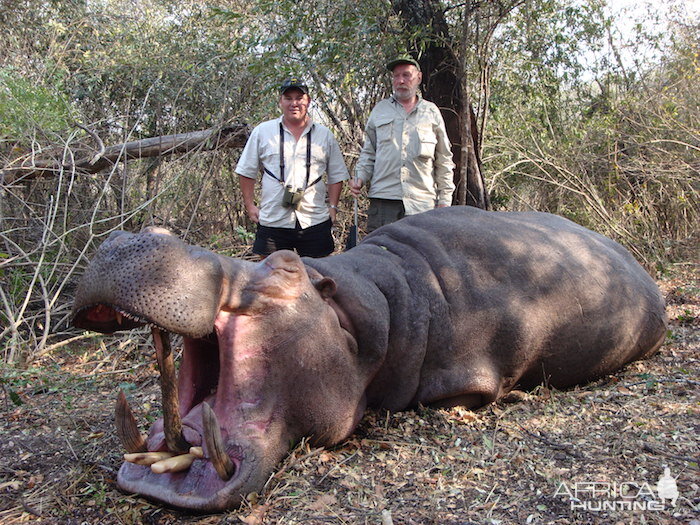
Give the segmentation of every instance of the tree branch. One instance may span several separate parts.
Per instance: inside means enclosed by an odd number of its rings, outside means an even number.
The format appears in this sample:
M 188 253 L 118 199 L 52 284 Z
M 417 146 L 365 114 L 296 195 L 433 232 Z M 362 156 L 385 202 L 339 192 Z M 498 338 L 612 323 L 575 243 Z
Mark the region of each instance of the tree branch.
M 206 151 L 227 148 L 243 148 L 250 133 L 249 127 L 243 123 L 219 128 L 211 128 L 200 131 L 154 137 L 125 143 L 105 148 L 100 139 L 94 133 L 86 130 L 101 146 L 98 154 L 79 159 L 72 163 L 62 163 L 60 159 L 52 157 L 25 157 L 19 160 L 19 166 L 9 167 L 0 171 L 0 185 L 9 184 L 19 179 L 23 180 L 44 177 L 51 177 L 63 170 L 74 170 L 81 173 L 96 173 L 117 163 L 125 160 L 164 156 L 187 152 L 196 149 Z

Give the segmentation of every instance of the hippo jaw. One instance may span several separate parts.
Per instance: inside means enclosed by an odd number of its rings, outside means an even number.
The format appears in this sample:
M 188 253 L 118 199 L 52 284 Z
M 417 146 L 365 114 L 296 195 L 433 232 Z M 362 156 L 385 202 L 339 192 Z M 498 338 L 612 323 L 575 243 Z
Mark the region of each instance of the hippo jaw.
M 119 470 L 117 481 L 120 488 L 177 507 L 201 512 L 222 511 L 239 504 L 247 494 L 260 490 L 275 466 L 287 452 L 287 444 L 293 439 L 272 402 L 260 390 L 266 379 L 265 361 L 254 358 L 255 349 L 244 348 L 237 360 L 235 344 L 241 339 L 236 332 L 250 320 L 245 316 L 235 316 L 223 311 L 215 320 L 213 333 L 201 338 L 183 337 L 183 350 L 178 379 L 172 377 L 164 381 L 176 381 L 175 399 L 170 399 L 163 384 L 166 373 L 159 360 L 164 411 L 169 402 L 175 404 L 180 421 L 176 431 L 181 437 L 185 448 L 176 449 L 168 441 L 166 428 L 170 423 L 167 415 L 154 423 L 147 438 L 125 439 L 124 434 L 133 436 L 139 434 L 130 408 L 117 409 L 117 429 L 128 456 L 140 453 L 167 452 L 176 457 L 184 457 L 190 453 L 190 446 L 202 450 L 186 467 L 177 467 L 175 471 L 155 473 L 152 466 L 125 461 Z M 88 319 L 99 319 L 100 327 L 116 323 L 126 329 L 144 325 L 138 315 L 99 304 L 81 309 L 78 314 L 84 327 Z M 162 352 L 163 340 L 167 341 L 168 333 L 151 324 L 157 353 Z M 217 433 L 224 456 L 212 449 L 208 434 Z M 205 410 L 211 410 L 214 415 L 215 430 L 208 429 L 204 414 Z M 218 467 L 223 462 L 228 462 L 229 472 L 223 475 Z M 231 378 L 242 375 L 246 385 Z
M 155 286 L 131 290 L 123 282 L 125 259 L 130 267 L 136 264 L 123 254 L 133 245 L 142 246 L 144 234 L 117 238 L 120 249 L 108 245 L 109 265 L 98 256 L 85 273 L 99 284 L 80 283 L 74 308 L 74 325 L 107 333 L 149 324 L 152 328 L 161 378 L 164 417 L 153 425 L 146 440 L 140 434 L 125 400 L 117 406 L 117 430 L 128 453 L 138 454 L 168 453 L 182 459 L 190 454 L 183 466 L 169 472 L 155 472 L 156 465 L 137 464 L 132 456 L 122 465 L 117 478 L 120 488 L 178 507 L 198 511 L 222 511 L 238 505 L 247 494 L 261 490 L 275 467 L 288 451 L 291 443 L 307 435 L 317 444 L 334 444 L 350 435 L 365 409 L 365 383 L 357 366 L 357 346 L 353 337 L 341 328 L 336 314 L 324 296 L 334 292 L 334 282 L 312 283 L 301 260 L 292 252 L 278 252 L 259 264 L 218 257 L 204 250 L 196 251 L 196 259 L 207 263 L 215 276 L 222 275 L 220 284 L 208 274 L 199 276 L 213 293 L 214 314 L 206 331 L 202 322 L 195 332 L 186 322 L 180 325 L 158 311 L 136 308 L 148 301 L 141 296 L 153 296 Z M 185 345 L 177 379 L 167 343 L 167 332 L 181 333 Z M 158 250 L 185 257 L 194 250 L 173 237 L 152 243 Z M 177 272 L 178 286 L 162 286 L 169 304 L 184 304 L 185 299 L 176 296 L 178 291 L 187 298 L 193 294 Z M 166 260 L 147 251 L 145 259 L 162 261 L 137 270 L 149 283 L 157 279 L 158 264 L 167 266 Z M 342 381 L 324 377 L 324 369 L 342 375 Z M 313 340 L 305 343 L 298 340 L 313 335 Z M 204 415 L 208 412 L 214 413 L 213 422 Z M 196 312 L 192 315 L 199 319 L 206 317 Z M 206 311 L 213 309 L 198 302 Z

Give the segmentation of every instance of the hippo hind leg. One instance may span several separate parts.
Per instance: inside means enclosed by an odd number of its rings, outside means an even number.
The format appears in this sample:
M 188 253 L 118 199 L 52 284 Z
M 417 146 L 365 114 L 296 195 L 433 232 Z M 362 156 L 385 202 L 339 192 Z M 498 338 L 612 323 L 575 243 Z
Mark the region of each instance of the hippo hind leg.
M 503 378 L 498 370 L 489 363 L 476 364 L 467 371 L 463 367 L 455 366 L 440 369 L 432 373 L 427 373 L 421 378 L 424 386 L 415 400 L 424 405 L 437 408 L 451 408 L 457 406 L 462 406 L 468 409 L 480 408 L 496 400 L 499 394 L 503 392 Z

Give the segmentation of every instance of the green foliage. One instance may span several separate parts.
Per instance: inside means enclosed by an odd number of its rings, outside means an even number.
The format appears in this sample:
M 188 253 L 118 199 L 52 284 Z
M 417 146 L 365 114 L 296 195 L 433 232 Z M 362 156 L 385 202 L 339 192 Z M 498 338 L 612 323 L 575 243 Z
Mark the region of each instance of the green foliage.
M 277 87 L 284 78 L 297 75 L 308 80 L 311 86 L 311 96 L 317 103 L 322 115 L 327 117 L 338 133 L 341 142 L 354 147 L 361 139 L 366 115 L 378 98 L 385 95 L 387 76 L 383 65 L 401 49 L 401 36 L 393 25 L 390 7 L 387 3 L 367 0 L 354 1 L 346 0 L 260 0 L 242 9 L 217 9 L 216 16 L 235 31 L 237 38 L 232 48 L 233 56 L 246 56 L 248 71 L 257 78 L 255 86 L 261 96 L 261 120 L 277 113 Z
M 677 316 L 678 322 L 682 325 L 690 325 L 695 322 L 697 318 L 694 314 L 692 310 L 685 308 L 682 313 Z
M 494 80 L 493 87 L 500 94 L 491 99 L 492 117 L 484 151 L 496 201 L 505 209 L 538 209 L 558 213 L 622 241 L 642 260 L 648 262 L 686 257 L 696 239 L 699 216 L 696 160 L 698 151 L 698 101 L 697 97 L 698 67 L 691 50 L 699 48 L 697 34 L 692 25 L 671 24 L 667 33 L 646 36 L 663 55 L 665 61 L 645 63 L 645 68 L 633 72 L 596 58 L 594 67 L 584 69 L 559 60 L 557 53 L 538 53 L 557 59 L 540 61 L 537 66 L 550 72 L 528 79 L 533 83 L 526 87 L 513 75 Z M 586 31 L 573 33 L 563 41 L 581 43 L 586 35 L 589 40 L 585 56 L 592 57 L 603 49 L 594 42 L 605 34 L 592 30 L 593 14 L 597 13 L 600 29 L 609 30 L 612 22 L 594 9 L 579 13 L 579 25 Z M 665 45 L 661 37 L 673 36 Z M 569 18 L 575 11 L 564 12 Z M 561 67 L 570 75 L 560 74 Z M 549 24 L 532 24 L 538 28 Z M 525 56 L 521 51 L 513 56 Z
M 88 111 L 87 120 L 121 120 L 121 116 L 130 114 L 136 133 L 150 136 L 182 130 L 201 129 L 244 114 L 248 76 L 245 72 L 245 63 L 231 58 L 229 51 L 230 42 L 210 20 L 207 8 L 196 3 L 177 7 L 169 4 L 152 2 L 147 5 L 144 12 L 106 13 L 97 11 L 84 21 L 83 31 L 89 33 L 90 46 L 74 45 L 71 67 L 75 72 L 72 90 Z
M 599 48 L 605 26 L 609 23 L 602 11 L 602 5 L 584 3 L 562 7 L 559 1 L 543 0 L 529 5 L 527 9 L 516 12 L 494 40 L 491 88 L 493 94 L 489 100 L 489 110 L 498 122 L 502 118 L 513 120 L 515 126 L 537 123 L 530 131 L 540 128 L 546 133 L 556 134 L 562 131 L 570 131 L 579 111 L 585 106 L 590 93 L 579 88 L 585 84 L 584 73 L 589 76 L 592 71 L 584 61 L 587 50 Z
M 235 227 L 235 232 L 244 243 L 251 243 L 255 237 L 255 233 L 248 230 L 241 226 Z
M 23 392 L 30 389 L 33 391 L 50 391 L 56 388 L 55 381 L 57 378 L 53 377 L 50 370 L 42 370 L 35 368 L 29 368 L 25 370 L 4 365 L 0 365 L 0 389 L 14 406 L 20 406 L 24 404 L 22 397 Z
M 44 133 L 62 130 L 68 127 L 71 120 L 71 108 L 64 95 L 58 88 L 35 83 L 22 77 L 22 72 L 10 67 L 0 68 L 0 140 L 17 139 L 24 137 L 31 137 L 38 129 Z

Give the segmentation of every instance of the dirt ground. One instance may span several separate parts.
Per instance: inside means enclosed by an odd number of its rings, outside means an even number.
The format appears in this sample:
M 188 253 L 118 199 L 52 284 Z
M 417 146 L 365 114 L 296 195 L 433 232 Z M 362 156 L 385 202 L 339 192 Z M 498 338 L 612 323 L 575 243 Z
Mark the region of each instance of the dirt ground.
M 700 524 L 700 471 L 698 466 L 700 423 L 700 278 L 697 266 L 681 265 L 658 283 L 667 299 L 670 331 L 665 345 L 657 355 L 597 382 L 568 391 L 538 390 L 471 412 L 462 409 L 367 413 L 353 437 L 334 449 L 314 449 L 302 442 L 270 478 L 263 493 L 250 495 L 240 509 L 219 515 L 193 516 L 120 492 L 115 481 L 123 452 L 113 430 L 113 409 L 118 387 L 127 391 L 143 428 L 158 416 L 160 397 L 150 341 L 141 334 L 99 338 L 62 348 L 27 370 L 3 369 L 0 379 L 0 523 L 123 524 L 221 523 L 270 524 L 543 524 Z M 677 485 L 676 507 L 658 497 L 657 482 L 667 466 Z

